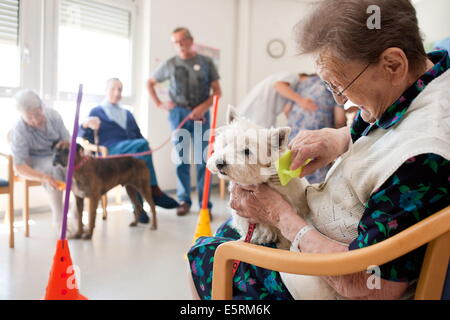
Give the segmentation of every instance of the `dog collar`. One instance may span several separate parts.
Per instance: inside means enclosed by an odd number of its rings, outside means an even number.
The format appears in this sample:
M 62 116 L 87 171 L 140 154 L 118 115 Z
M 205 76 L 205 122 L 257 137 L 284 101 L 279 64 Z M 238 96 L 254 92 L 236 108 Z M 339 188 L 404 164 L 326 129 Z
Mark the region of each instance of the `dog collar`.
M 82 167 L 89 161 L 91 157 L 88 156 L 84 156 L 79 163 L 75 166 L 74 170 L 76 171 L 80 169 Z

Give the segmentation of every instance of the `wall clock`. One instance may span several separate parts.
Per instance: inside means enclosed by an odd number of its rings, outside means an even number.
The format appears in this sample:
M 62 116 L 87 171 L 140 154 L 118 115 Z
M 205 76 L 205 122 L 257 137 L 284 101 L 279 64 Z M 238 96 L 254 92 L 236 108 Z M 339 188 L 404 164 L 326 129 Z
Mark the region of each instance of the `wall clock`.
M 286 50 L 286 46 L 283 40 L 279 39 L 272 39 L 272 40 L 268 42 L 266 49 L 268 54 L 273 58 L 280 58 L 284 55 Z

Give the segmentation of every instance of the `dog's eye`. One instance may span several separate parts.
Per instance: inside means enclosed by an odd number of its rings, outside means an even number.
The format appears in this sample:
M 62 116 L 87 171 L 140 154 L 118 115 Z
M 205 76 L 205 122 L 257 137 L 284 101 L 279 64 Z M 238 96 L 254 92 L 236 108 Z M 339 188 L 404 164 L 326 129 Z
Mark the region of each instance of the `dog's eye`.
M 251 155 L 250 154 L 250 150 L 248 148 L 244 150 L 244 154 L 247 156 Z

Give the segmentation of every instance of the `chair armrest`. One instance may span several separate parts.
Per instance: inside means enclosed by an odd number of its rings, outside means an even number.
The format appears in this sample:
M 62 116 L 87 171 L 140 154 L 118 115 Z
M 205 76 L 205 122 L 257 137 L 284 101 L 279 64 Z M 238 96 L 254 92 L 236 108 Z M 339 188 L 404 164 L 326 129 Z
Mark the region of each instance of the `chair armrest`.
M 14 178 L 13 160 L 13 159 L 12 155 L 8 154 L 0 153 L 0 156 L 6 158 L 8 162 L 8 180 L 10 184 L 13 184 Z
M 365 270 L 372 265 L 381 265 L 393 260 L 445 234 L 450 231 L 450 206 L 449 206 L 394 236 L 376 244 L 365 248 L 345 252 L 324 254 L 301 253 L 265 247 L 239 241 L 232 241 L 224 243 L 217 248 L 214 258 L 212 292 L 213 299 L 230 299 L 232 295 L 232 261 L 237 260 L 275 271 L 297 274 L 321 276 L 332 276 L 350 274 Z

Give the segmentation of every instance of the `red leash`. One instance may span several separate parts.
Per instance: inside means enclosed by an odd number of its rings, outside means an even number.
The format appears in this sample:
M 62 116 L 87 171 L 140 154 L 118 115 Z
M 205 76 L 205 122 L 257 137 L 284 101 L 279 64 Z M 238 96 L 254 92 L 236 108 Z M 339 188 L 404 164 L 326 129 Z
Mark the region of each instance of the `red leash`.
M 254 231 L 256 227 L 256 224 L 249 224 L 249 226 L 246 237 L 244 241 L 248 243 L 251 239 Z M 233 262 L 232 271 L 233 278 L 239 266 L 241 261 L 237 260 L 236 260 Z
M 75 164 L 74 171 L 80 170 L 79 169 L 82 167 L 92 158 L 89 156 L 84 156 L 81 160 L 76 166 Z

